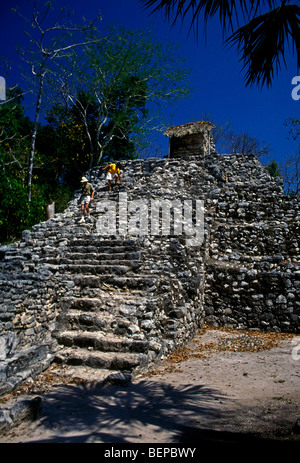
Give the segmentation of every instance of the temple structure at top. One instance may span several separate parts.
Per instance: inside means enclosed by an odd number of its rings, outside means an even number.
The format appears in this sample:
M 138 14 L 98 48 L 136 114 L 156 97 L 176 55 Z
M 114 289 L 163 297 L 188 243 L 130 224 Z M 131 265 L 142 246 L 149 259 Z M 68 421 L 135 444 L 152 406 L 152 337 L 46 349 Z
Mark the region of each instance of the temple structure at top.
M 209 154 L 213 151 L 215 151 L 215 147 L 213 137 L 211 132 L 215 127 L 211 122 L 205 121 L 198 121 L 178 126 L 174 126 L 167 129 L 164 135 L 169 137 L 169 157 L 174 158 L 183 157 L 187 157 L 202 154 Z

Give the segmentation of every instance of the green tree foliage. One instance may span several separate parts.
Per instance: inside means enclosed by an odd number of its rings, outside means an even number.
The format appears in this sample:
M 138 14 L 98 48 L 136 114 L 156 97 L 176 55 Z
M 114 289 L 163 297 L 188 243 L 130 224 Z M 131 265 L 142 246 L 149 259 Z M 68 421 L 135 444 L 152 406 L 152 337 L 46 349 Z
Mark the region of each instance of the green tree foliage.
M 16 88 L 8 90 L 7 101 L 0 106 L 0 193 L 1 197 L 0 210 L 0 240 L 2 243 L 12 239 L 20 234 L 22 230 L 29 227 L 44 217 L 44 194 L 43 187 L 34 184 L 32 195 L 32 204 L 28 204 L 27 195 L 26 176 L 28 155 L 30 148 L 30 133 L 32 129 L 32 124 L 28 117 L 24 116 L 24 109 L 22 105 L 22 93 L 20 89 Z
M 5 242 L 19 237 L 21 232 L 39 221 L 46 219 L 45 206 L 54 200 L 57 213 L 65 209 L 68 201 L 79 184 L 79 179 L 91 167 L 104 161 L 139 157 L 138 148 L 147 142 L 147 136 L 155 130 L 160 132 L 165 129 L 159 109 L 164 105 L 172 105 L 189 94 L 190 88 L 186 80 L 188 73 L 183 67 L 183 61 L 175 47 L 156 41 L 150 33 L 120 29 L 110 29 L 101 34 L 98 30 L 88 27 L 80 29 L 85 47 L 80 48 L 71 43 L 68 47 L 68 51 L 55 67 L 55 72 L 45 67 L 39 72 L 37 108 L 33 122 L 25 115 L 21 91 L 14 89 L 0 108 L 0 187 L 2 200 L 0 207 L 0 242 Z M 38 26 L 41 17 L 35 9 L 34 27 Z M 57 41 L 55 50 L 62 51 L 67 49 Z M 47 105 L 40 104 L 46 92 Z M 47 123 L 41 124 L 37 116 L 42 116 Z M 28 170 L 31 181 L 28 183 Z M 28 196 L 28 184 L 31 192 Z
M 274 159 L 270 164 L 266 166 L 267 171 L 268 171 L 272 178 L 273 177 L 281 177 L 281 173 L 278 165 L 276 161 Z
M 103 35 L 94 30 L 92 36 L 88 36 L 90 43 L 81 54 L 72 55 L 60 80 L 58 98 L 60 98 L 60 112 L 66 107 L 69 109 L 67 115 L 71 124 L 75 121 L 84 129 L 90 149 L 90 167 L 110 158 L 130 157 L 134 156 L 134 150 L 142 138 L 146 138 L 153 130 L 163 130 L 161 121 L 162 115 L 158 109 L 164 105 L 172 105 L 189 94 L 190 90 L 187 80 L 188 71 L 183 67 L 184 60 L 180 56 L 176 47 L 157 41 L 150 32 L 122 29 L 107 29 Z

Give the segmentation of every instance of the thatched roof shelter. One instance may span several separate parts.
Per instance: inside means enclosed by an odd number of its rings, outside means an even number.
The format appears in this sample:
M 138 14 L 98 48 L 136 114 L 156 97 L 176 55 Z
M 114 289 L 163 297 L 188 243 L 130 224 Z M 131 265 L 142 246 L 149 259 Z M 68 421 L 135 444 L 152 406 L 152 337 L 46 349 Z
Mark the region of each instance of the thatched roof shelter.
M 191 134 L 199 133 L 203 133 L 211 130 L 216 127 L 210 122 L 206 121 L 200 121 L 196 122 L 193 122 L 178 126 L 175 126 L 168 128 L 164 134 L 170 138 L 171 137 L 182 137 Z
M 208 153 L 215 148 L 211 132 L 211 130 L 216 127 L 210 122 L 206 121 L 198 121 L 178 126 L 174 126 L 167 129 L 164 135 L 169 137 L 169 157 L 186 157 Z

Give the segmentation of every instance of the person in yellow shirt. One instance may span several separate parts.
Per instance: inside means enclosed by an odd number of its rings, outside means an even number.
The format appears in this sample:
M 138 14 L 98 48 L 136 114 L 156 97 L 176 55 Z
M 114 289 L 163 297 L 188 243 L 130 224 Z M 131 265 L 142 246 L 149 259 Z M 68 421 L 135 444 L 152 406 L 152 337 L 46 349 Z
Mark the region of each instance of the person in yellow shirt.
M 108 191 L 110 192 L 111 190 L 112 180 L 115 179 L 115 183 L 119 182 L 117 181 L 119 180 L 121 184 L 122 182 L 120 172 L 120 170 L 121 164 L 119 163 L 116 164 L 112 163 L 103 168 L 103 170 L 104 170 L 108 169 L 106 178 L 108 181 Z

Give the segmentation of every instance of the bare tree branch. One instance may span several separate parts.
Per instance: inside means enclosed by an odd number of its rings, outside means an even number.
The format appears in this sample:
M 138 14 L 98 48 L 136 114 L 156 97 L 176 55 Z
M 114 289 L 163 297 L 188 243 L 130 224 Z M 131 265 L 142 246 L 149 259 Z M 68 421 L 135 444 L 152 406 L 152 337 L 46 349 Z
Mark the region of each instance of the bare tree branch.
M 26 59 L 24 55 L 26 53 L 22 51 L 21 58 L 30 65 L 33 76 L 37 78 L 38 82 L 38 87 L 35 111 L 34 125 L 31 140 L 31 146 L 28 167 L 28 176 L 27 180 L 28 196 L 28 201 L 31 202 L 31 192 L 33 167 L 36 139 L 43 95 L 46 75 L 50 70 L 54 63 L 59 59 L 65 58 L 65 52 L 78 47 L 83 47 L 96 41 L 94 39 L 77 41 L 66 45 L 56 46 L 57 41 L 62 39 L 62 35 L 56 34 L 66 32 L 79 33 L 86 32 L 94 29 L 96 21 L 100 19 L 100 15 L 94 20 L 83 26 L 79 25 L 72 25 L 68 26 L 64 23 L 59 25 L 57 20 L 53 21 L 46 29 L 41 26 L 48 18 L 52 3 L 48 1 L 42 14 L 39 10 L 38 2 L 33 2 L 33 20 L 32 25 L 39 35 L 37 40 L 29 33 L 30 42 L 36 47 L 37 60 Z M 55 40 L 48 40 L 48 36 L 55 33 Z M 60 21 L 63 17 L 63 9 L 59 16 Z M 23 16 L 18 12 L 28 24 L 29 20 Z M 52 66 L 47 66 L 49 61 Z M 69 39 L 72 40 L 72 35 Z

